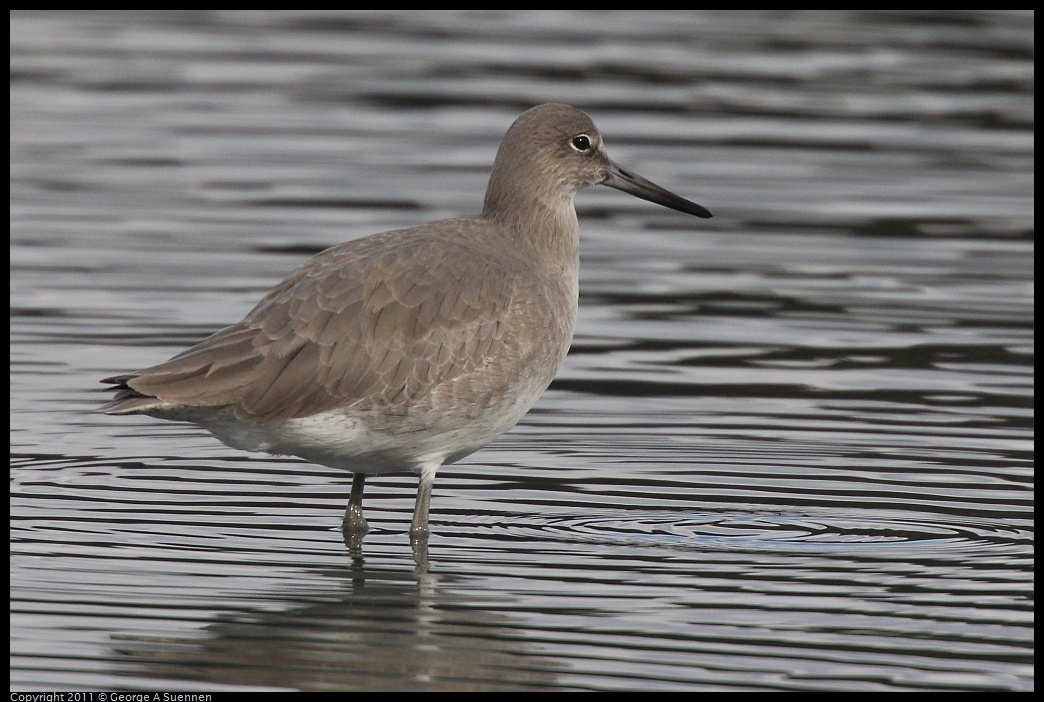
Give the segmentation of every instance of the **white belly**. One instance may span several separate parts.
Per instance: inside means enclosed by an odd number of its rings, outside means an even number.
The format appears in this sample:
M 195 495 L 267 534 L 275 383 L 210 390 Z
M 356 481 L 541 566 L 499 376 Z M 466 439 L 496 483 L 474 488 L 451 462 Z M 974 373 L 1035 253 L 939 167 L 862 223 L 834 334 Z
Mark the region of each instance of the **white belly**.
M 258 420 L 237 418 L 230 408 L 184 410 L 166 418 L 188 421 L 202 426 L 227 445 L 244 450 L 296 456 L 315 463 L 359 473 L 371 474 L 418 471 L 421 465 L 451 463 L 478 450 L 509 429 L 528 411 L 548 384 L 542 381 L 539 386 L 523 388 L 494 408 L 488 408 L 478 416 L 462 417 L 456 413 L 441 415 L 430 410 L 410 411 L 403 416 L 357 412 L 338 408 L 306 417 L 290 419 L 278 426 L 269 426 Z

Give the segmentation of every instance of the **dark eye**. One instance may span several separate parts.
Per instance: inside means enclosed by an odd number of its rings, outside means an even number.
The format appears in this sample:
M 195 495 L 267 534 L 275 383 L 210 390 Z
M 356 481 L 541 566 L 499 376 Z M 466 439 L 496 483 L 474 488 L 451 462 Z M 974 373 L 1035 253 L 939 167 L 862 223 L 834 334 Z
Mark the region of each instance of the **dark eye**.
M 580 152 L 585 152 L 591 149 L 591 141 L 588 135 L 584 134 L 580 134 L 572 138 L 571 144 L 574 149 Z

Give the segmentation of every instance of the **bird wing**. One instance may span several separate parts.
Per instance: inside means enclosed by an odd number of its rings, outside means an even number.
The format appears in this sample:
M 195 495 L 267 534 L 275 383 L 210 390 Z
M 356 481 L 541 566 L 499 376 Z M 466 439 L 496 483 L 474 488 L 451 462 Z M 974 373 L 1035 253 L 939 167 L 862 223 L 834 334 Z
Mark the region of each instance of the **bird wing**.
M 437 223 L 440 245 L 434 245 L 431 230 L 419 237 L 413 230 L 400 230 L 342 244 L 318 254 L 271 291 L 241 322 L 231 325 L 161 365 L 109 380 L 123 385 L 126 390 L 103 410 L 146 411 L 159 405 L 146 398 L 156 398 L 164 406 L 233 406 L 237 414 L 275 424 L 338 407 L 405 406 L 412 400 L 467 375 L 474 391 L 510 386 L 512 380 L 494 366 L 518 368 L 537 348 L 505 331 L 515 327 L 511 317 L 539 315 L 541 305 L 529 305 L 522 292 L 532 288 L 516 265 L 506 265 L 502 255 L 483 255 L 487 247 L 460 240 L 460 231 L 481 222 L 449 220 Z

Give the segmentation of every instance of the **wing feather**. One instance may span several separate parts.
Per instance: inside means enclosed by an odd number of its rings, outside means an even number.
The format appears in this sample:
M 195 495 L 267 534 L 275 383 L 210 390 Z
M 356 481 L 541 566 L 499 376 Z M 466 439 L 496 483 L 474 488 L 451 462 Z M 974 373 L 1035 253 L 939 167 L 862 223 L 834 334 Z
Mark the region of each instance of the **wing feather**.
M 125 389 L 104 411 L 144 412 L 179 406 L 233 406 L 238 415 L 275 423 L 343 406 L 389 406 L 427 395 L 470 374 L 480 374 L 466 381 L 471 387 L 510 387 L 510 379 L 490 372 L 498 359 L 508 362 L 539 350 L 539 340 L 528 342 L 503 330 L 541 323 L 538 318 L 522 319 L 548 310 L 525 297 L 539 287 L 526 280 L 527 266 L 482 242 L 488 226 L 480 221 L 451 220 L 425 225 L 425 231 L 401 230 L 343 244 L 319 254 L 278 285 L 240 322 L 222 330 L 165 363 L 113 380 Z

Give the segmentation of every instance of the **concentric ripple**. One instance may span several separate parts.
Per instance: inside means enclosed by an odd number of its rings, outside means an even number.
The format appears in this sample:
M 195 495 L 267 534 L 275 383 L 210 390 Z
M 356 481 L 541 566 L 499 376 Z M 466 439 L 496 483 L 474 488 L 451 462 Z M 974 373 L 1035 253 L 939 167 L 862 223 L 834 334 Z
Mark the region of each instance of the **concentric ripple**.
M 1019 530 L 1000 531 L 992 524 L 963 523 L 955 519 L 947 522 L 930 522 L 914 518 L 879 518 L 795 515 L 735 514 L 697 515 L 691 514 L 616 514 L 561 517 L 540 527 L 544 539 L 550 532 L 562 540 L 628 541 L 646 544 L 722 549 L 804 548 L 819 549 L 830 547 L 935 547 L 970 548 L 986 546 L 997 550 L 1005 545 L 1022 546 L 1032 541 L 1032 534 Z

